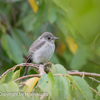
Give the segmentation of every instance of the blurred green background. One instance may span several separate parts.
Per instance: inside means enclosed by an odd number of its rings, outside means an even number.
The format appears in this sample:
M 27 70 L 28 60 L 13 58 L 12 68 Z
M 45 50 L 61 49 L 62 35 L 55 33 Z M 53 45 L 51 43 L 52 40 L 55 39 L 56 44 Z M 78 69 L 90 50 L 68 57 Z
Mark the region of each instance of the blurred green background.
M 28 54 L 28 50 L 33 41 L 44 32 L 49 31 L 47 32 L 51 32 L 56 36 L 60 38 L 56 43 L 56 48 L 55 53 L 49 62 L 62 64 L 66 69 L 71 70 L 76 70 L 90 72 L 100 73 L 100 0 L 47 0 L 0 0 L 0 74 L 4 73 L 3 72 L 17 64 L 19 64 L 25 62 L 25 58 Z

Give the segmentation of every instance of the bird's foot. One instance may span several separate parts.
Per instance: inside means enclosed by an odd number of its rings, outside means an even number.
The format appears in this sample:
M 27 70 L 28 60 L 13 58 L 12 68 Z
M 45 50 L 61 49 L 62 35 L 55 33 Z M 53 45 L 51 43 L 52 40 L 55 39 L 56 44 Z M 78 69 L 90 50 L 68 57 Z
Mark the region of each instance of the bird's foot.
M 44 71 L 47 73 L 51 72 L 50 68 L 51 68 L 52 63 L 51 62 L 47 62 L 49 63 L 44 64 Z
M 47 73 L 51 72 L 50 68 L 49 67 L 45 65 L 44 67 L 44 71 Z
M 48 66 L 50 69 L 52 64 L 53 63 L 49 62 L 45 64 L 44 65 L 44 66 Z

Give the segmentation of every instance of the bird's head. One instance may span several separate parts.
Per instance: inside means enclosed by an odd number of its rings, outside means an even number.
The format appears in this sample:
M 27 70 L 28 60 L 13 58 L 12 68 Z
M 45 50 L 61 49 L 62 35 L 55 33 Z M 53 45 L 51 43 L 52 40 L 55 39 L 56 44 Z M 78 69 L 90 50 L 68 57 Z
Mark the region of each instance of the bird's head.
M 48 32 L 44 32 L 39 38 L 49 42 L 53 42 L 53 44 L 55 40 L 60 38 L 54 36 L 52 33 Z

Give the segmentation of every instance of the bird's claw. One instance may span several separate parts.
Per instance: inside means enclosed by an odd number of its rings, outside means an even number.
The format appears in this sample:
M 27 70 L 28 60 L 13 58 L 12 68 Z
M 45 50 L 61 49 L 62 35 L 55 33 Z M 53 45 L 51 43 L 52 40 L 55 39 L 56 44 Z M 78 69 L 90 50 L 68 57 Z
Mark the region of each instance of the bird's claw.
M 43 66 L 48 66 L 50 69 L 52 64 L 53 63 L 49 62 L 47 63 Z
M 45 72 L 48 73 L 52 71 L 50 69 L 52 64 L 53 63 L 49 62 L 45 64 L 44 67 Z

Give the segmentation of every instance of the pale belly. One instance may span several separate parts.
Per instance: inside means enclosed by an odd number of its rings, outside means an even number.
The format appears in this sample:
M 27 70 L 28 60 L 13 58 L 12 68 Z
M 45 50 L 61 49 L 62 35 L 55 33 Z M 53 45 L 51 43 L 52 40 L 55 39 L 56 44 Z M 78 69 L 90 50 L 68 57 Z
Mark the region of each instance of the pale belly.
M 48 62 L 50 58 L 51 58 L 53 54 L 55 49 L 55 45 L 54 44 L 50 44 L 46 43 L 45 45 L 38 50 L 35 51 L 32 57 L 33 58 L 33 62 L 38 63 L 44 63 Z

